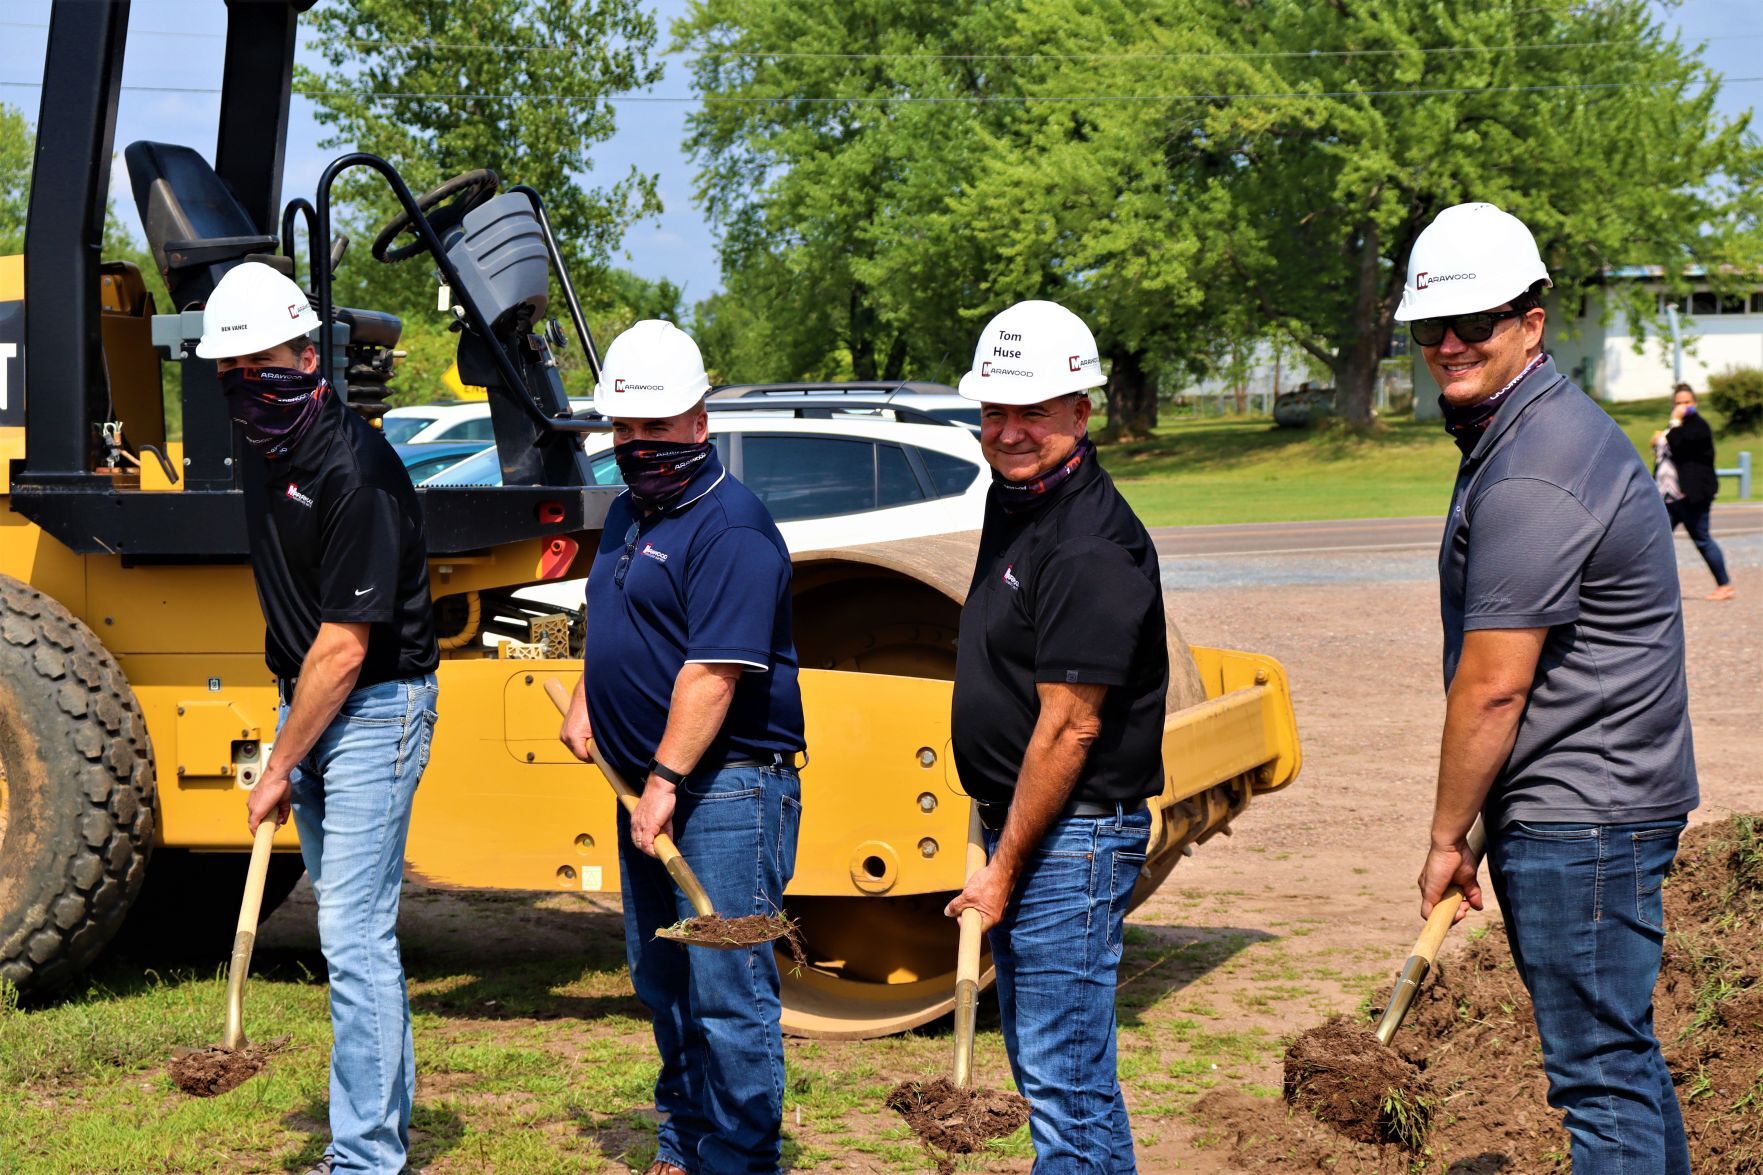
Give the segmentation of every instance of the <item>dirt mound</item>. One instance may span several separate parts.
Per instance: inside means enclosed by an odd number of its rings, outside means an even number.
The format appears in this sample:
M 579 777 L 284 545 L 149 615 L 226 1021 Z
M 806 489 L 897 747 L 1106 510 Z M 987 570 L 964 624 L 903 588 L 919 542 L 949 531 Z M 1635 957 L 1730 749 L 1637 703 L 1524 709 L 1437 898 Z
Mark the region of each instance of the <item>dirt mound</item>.
M 186 1094 L 199 1097 L 211 1097 L 229 1092 L 264 1069 L 267 1063 L 267 1055 L 249 1046 L 235 1050 L 216 1045 L 180 1053 L 168 1063 L 167 1072 L 175 1084 Z
M 1290 1045 L 1284 1059 L 1284 1092 L 1287 1103 L 1331 1124 L 1351 1140 L 1364 1143 L 1390 1143 L 1412 1151 L 1422 1151 L 1436 1100 L 1421 1072 L 1384 1045 L 1366 1027 L 1337 1016 L 1320 1027 L 1301 1034 Z
M 1665 890 L 1668 936 L 1655 1001 L 1656 1028 L 1675 1081 L 1698 1175 L 1763 1175 L 1763 817 L 1742 815 L 1687 832 Z M 1546 1105 L 1547 1084 L 1529 999 L 1514 969 L 1503 933 L 1498 927 L 1448 953 L 1422 991 L 1395 1042 L 1395 1051 L 1421 1069 L 1437 1103 L 1427 1147 L 1434 1162 L 1452 1174 L 1567 1172 L 1568 1141 L 1558 1113 Z M 1349 1140 L 1302 1109 L 1237 1093 L 1215 1092 L 1200 1100 L 1195 1109 L 1228 1144 L 1240 1168 L 1287 1171 L 1381 1172 L 1405 1170 L 1410 1157 L 1395 1146 Z
M 986 1089 L 963 1089 L 944 1077 L 927 1082 L 903 1081 L 888 1093 L 885 1104 L 901 1114 L 914 1134 L 922 1141 L 935 1159 L 939 1172 L 955 1171 L 954 1155 L 972 1154 L 982 1149 L 987 1142 L 1015 1133 L 1029 1118 L 1030 1106 L 1020 1094 Z

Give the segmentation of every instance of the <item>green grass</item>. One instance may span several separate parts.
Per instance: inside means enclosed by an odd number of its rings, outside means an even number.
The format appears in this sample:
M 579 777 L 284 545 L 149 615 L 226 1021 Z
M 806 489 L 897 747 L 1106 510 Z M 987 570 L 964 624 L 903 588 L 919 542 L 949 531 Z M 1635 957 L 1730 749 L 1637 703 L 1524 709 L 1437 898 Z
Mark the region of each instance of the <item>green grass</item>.
M 1313 430 L 1278 429 L 1266 418 L 1226 417 L 1176 421 L 1159 427 L 1151 440 L 1106 446 L 1102 460 L 1135 511 L 1150 526 L 1442 515 L 1446 509 L 1460 454 L 1438 421 L 1387 420 L 1370 434 L 1356 434 L 1335 423 Z M 1669 417 L 1669 400 L 1661 398 L 1606 406 L 1650 466 L 1649 437 Z M 1741 447 L 1758 448 L 1757 438 L 1716 437 L 1723 462 Z M 1718 431 L 1722 422 L 1716 413 L 1707 417 Z

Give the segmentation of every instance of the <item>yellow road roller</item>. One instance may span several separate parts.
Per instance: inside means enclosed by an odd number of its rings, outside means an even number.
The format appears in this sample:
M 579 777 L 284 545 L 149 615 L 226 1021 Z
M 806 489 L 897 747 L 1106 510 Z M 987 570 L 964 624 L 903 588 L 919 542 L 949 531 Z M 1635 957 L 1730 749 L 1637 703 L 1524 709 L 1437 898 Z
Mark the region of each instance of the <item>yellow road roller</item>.
M 309 0 L 228 4 L 221 116 L 212 162 L 186 145 L 139 141 L 123 149 L 128 181 L 172 305 L 156 306 L 136 268 L 100 258 L 129 4 L 59 0 L 53 5 L 24 256 L 0 258 L 0 975 L 30 997 L 71 983 L 120 935 L 183 940 L 224 955 L 248 849 L 242 792 L 254 784 L 274 736 L 276 702 L 249 565 L 232 436 L 210 364 L 192 356 L 204 299 L 227 268 L 252 258 L 303 278 L 320 313 L 322 363 L 351 406 L 371 418 L 382 413 L 402 323 L 384 312 L 333 305 L 331 279 L 345 252 L 331 232 L 331 187 L 345 171 L 377 173 L 400 204 L 362 263 L 419 263 L 436 269 L 459 327 L 459 378 L 487 389 L 502 485 L 422 488 L 433 593 L 443 637 L 439 726 L 410 829 L 408 877 L 426 886 L 608 893 L 618 888 L 614 799 L 561 745 L 544 684 L 579 674 L 579 616 L 552 614 L 515 594 L 521 587 L 584 577 L 615 487 L 597 486 L 581 439 L 604 423 L 572 414 L 554 360 L 568 336 L 550 313 L 555 293 L 590 365 L 596 354 L 538 193 L 475 170 L 416 197 L 386 160 L 353 153 L 327 166 L 313 198 L 281 202 L 281 170 L 297 19 Z M 951 1008 L 956 928 L 940 909 L 960 884 L 968 806 L 950 756 L 949 705 L 958 615 L 975 554 L 971 534 L 797 555 L 792 593 L 811 761 L 803 774 L 804 815 L 787 912 L 799 921 L 809 964 L 785 978 L 785 1029 L 814 1037 L 869 1037 L 920 1025 Z M 1152 853 L 1134 902 L 1150 894 L 1191 847 L 1226 829 L 1253 797 L 1291 784 L 1301 761 L 1284 671 L 1264 655 L 1188 647 L 1171 622 L 1165 789 L 1153 805 Z M 265 907 L 284 898 L 301 874 L 292 824 L 280 831 Z M 183 435 L 168 440 L 160 371 L 166 361 L 179 373 Z

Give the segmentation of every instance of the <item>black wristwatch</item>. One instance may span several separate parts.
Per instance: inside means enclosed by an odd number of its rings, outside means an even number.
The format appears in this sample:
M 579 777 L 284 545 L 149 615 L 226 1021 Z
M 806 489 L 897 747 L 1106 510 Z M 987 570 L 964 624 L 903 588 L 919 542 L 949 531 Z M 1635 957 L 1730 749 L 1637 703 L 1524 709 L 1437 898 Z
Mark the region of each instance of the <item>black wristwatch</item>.
M 686 775 L 675 771 L 662 764 L 654 757 L 648 763 L 646 775 L 654 775 L 677 787 L 685 782 Z

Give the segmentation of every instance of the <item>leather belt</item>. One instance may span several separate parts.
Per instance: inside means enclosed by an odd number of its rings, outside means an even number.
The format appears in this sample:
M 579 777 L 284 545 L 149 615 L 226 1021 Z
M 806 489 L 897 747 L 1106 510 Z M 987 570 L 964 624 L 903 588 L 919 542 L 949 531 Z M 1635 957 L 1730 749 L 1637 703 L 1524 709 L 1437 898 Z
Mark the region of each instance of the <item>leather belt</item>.
M 775 768 L 793 765 L 795 755 L 789 755 L 779 752 L 772 752 L 762 757 L 743 756 L 726 759 L 722 765 L 722 769 L 765 768 Z
M 1118 810 L 1121 815 L 1131 815 L 1141 810 L 1145 804 L 1143 797 L 1131 800 L 1114 803 L 1087 801 L 1071 801 L 1062 811 L 1059 818 L 1101 818 L 1114 816 Z M 987 830 L 1000 831 L 1005 826 L 1010 804 L 979 802 L 977 806 L 981 823 Z

